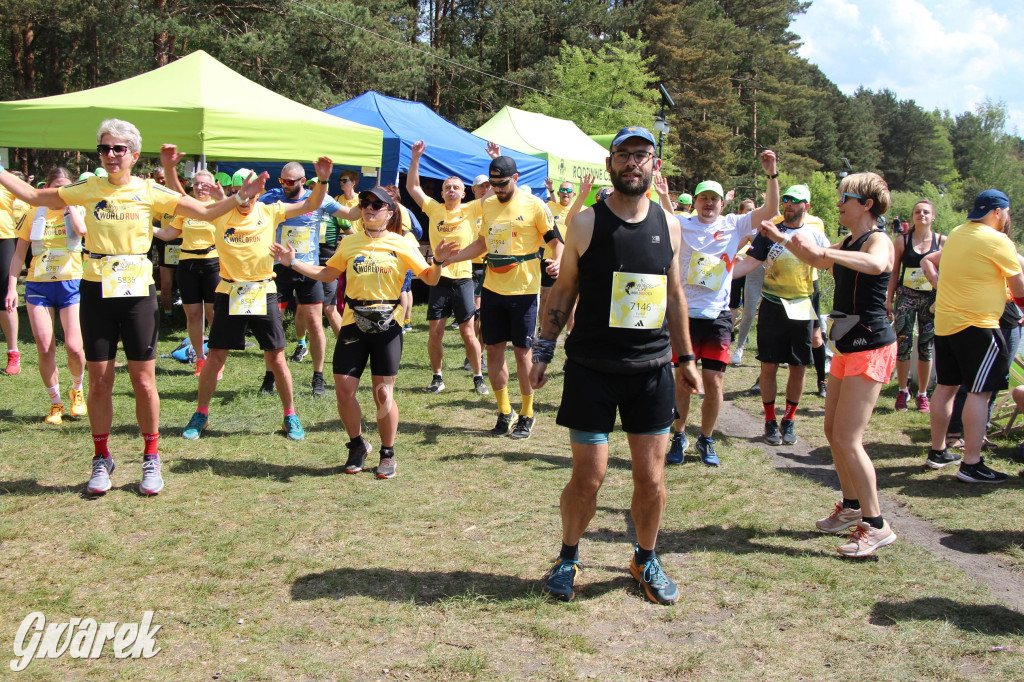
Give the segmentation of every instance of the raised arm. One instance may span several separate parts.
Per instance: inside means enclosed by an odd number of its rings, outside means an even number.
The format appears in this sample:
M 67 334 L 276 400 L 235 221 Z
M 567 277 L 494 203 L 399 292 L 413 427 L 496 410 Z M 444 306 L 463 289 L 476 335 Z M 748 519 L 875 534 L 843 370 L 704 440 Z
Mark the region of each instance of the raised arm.
M 238 205 L 247 203 L 261 195 L 269 175 L 266 170 L 258 176 L 253 173 L 245 182 L 239 192 L 232 196 L 213 203 L 203 203 L 188 195 L 183 195 L 179 200 L 175 210 L 175 214 L 194 219 L 209 222 L 225 214 Z
M 578 194 L 576 198 L 566 214 L 565 220 L 566 230 L 568 230 L 568 223 L 570 219 L 583 210 L 585 201 L 592 189 L 595 178 L 593 174 L 587 173 L 581 178 Z
M 323 203 L 333 166 L 332 160 L 328 157 L 322 155 L 314 165 L 318 180 L 313 190 L 302 203 L 288 205 L 285 214 L 287 220 L 319 209 Z
M 775 152 L 771 150 L 764 150 L 760 156 L 762 166 L 768 177 L 768 185 L 764 204 L 752 211 L 751 224 L 756 227 L 763 221 L 770 220 L 779 214 L 780 191 L 778 179 L 777 160 Z
M 176 145 L 170 144 L 162 144 L 160 153 L 161 165 L 164 171 L 165 183 L 166 187 L 183 195 L 187 194 L 184 188 L 181 184 L 176 171 L 177 164 L 185 157 L 185 153 L 178 153 Z
M 412 145 L 411 152 L 412 156 L 407 175 L 407 179 L 406 186 L 409 194 L 421 209 L 428 197 L 421 187 L 419 175 L 419 167 L 420 159 L 425 151 L 426 147 L 424 142 L 421 140 Z
M 658 171 L 653 174 L 653 185 L 660 198 L 661 207 L 671 212 L 672 211 L 671 200 L 669 193 L 669 187 L 667 179 Z
M 6 170 L 1 164 L 0 166 L 0 184 L 6 188 L 17 198 L 33 206 L 46 207 L 56 210 L 64 208 L 66 204 L 60 196 L 56 188 L 37 189 Z
M 295 248 L 288 241 L 285 245 L 274 243 L 270 245 L 270 250 L 275 259 L 281 264 L 307 277 L 324 282 L 330 282 L 338 279 L 342 272 L 331 266 L 323 266 L 302 262 L 295 259 Z

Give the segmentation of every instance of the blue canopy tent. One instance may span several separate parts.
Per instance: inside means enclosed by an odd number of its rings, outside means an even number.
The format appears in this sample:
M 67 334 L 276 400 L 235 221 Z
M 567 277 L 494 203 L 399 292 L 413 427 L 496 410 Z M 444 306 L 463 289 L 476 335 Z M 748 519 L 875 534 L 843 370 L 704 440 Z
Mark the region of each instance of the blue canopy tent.
M 384 133 L 381 177 L 384 183 L 396 181 L 398 174 L 407 172 L 411 161 L 411 145 L 422 139 L 427 143 L 427 149 L 420 163 L 420 176 L 442 179 L 455 175 L 461 177 L 468 187 L 477 175 L 487 173 L 490 160 L 486 152 L 486 140 L 464 130 L 436 113 L 424 104 L 385 96 L 373 91 L 368 92 L 324 111 L 353 122 L 380 128 Z M 547 172 L 547 161 L 504 147 L 502 153 L 515 159 L 519 175 L 518 183 L 529 185 L 534 194 L 544 197 Z

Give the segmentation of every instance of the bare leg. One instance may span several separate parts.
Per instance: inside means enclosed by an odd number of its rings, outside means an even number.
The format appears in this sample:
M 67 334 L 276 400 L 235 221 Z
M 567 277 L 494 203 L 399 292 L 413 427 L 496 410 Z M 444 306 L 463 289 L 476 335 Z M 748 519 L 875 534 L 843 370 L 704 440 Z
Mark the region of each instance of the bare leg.
M 943 451 L 946 447 L 946 434 L 952 413 L 953 401 L 959 386 L 943 385 L 939 383 L 934 390 L 930 405 L 931 450 Z
M 474 326 L 473 319 L 472 318 L 460 324 L 459 329 L 470 365 L 474 375 L 479 375 L 482 373 L 481 362 L 481 351 L 479 342 L 474 333 Z
M 850 486 L 855 490 L 865 517 L 881 516 L 875 469 L 863 445 L 863 434 L 882 387 L 881 383 L 872 380 L 862 375 L 856 375 L 843 378 L 838 399 L 833 405 L 834 413 L 831 418 L 831 444 L 835 461 L 843 460 Z
M 571 443 L 573 463 L 571 477 L 561 494 L 560 505 L 562 524 L 562 539 L 564 544 L 573 546 L 578 544 L 590 521 L 596 512 L 597 493 L 603 482 L 607 470 L 608 444 L 587 444 Z
M 964 448 L 963 463 L 969 465 L 977 464 L 980 460 L 983 443 L 985 435 L 988 415 L 988 404 L 992 392 L 972 392 L 967 394 L 963 410 L 964 438 Z
M 504 389 L 508 386 L 509 378 L 509 373 L 505 358 L 506 342 L 495 344 L 486 345 L 487 352 L 488 376 L 491 386 L 494 391 L 498 391 Z
M 724 372 L 704 369 L 702 373 L 704 388 L 704 397 L 702 405 L 701 434 L 711 439 L 724 398 L 723 391 Z
M 27 304 L 27 312 L 38 353 L 38 367 L 44 386 L 48 388 L 58 384 L 58 372 L 55 359 L 56 346 L 53 323 L 53 309 L 32 304 Z
M 361 424 L 362 412 L 356 396 L 360 378 L 347 375 L 335 374 L 334 377 L 339 416 L 349 438 L 353 439 L 359 436 L 362 432 Z
M 667 496 L 664 477 L 665 467 L 664 453 L 668 443 L 668 433 L 653 435 L 627 434 L 631 454 L 634 489 L 631 504 L 631 515 L 636 529 L 638 545 L 643 549 L 654 549 L 664 512 Z
M 283 409 L 288 410 L 294 409 L 292 382 L 292 378 L 286 363 L 284 349 L 276 349 L 278 350 L 264 351 L 265 363 L 275 376 L 276 388 L 281 400 Z
M 796 366 L 790 365 L 789 369 L 786 392 L 786 401 L 794 403 L 799 403 L 804 389 L 806 370 L 806 366 Z M 762 384 L 762 395 L 764 388 Z
M 155 360 L 136 361 L 128 360 L 128 368 L 135 397 L 137 421 L 142 433 L 159 433 L 159 415 L 160 401 L 155 382 Z
M 429 360 L 433 374 L 441 374 L 443 361 L 443 337 L 448 318 L 442 318 L 428 321 L 429 328 L 427 348 Z M 479 363 L 479 353 L 477 353 L 477 363 Z M 467 358 L 471 358 L 467 354 Z
M 85 370 L 85 361 L 82 335 L 79 320 L 79 303 L 60 310 L 59 315 L 64 332 L 65 344 L 69 370 L 74 377 L 81 377 Z
M 225 363 L 229 351 L 225 349 L 213 349 L 211 348 L 199 379 L 198 402 L 198 407 L 208 407 L 212 399 L 218 380 L 218 376 Z
M 394 400 L 394 376 L 380 376 L 372 375 L 372 379 L 374 399 L 377 410 L 376 415 L 377 425 L 382 447 L 394 447 L 395 439 L 399 422 L 399 410 L 397 404 Z
M 309 342 L 313 363 L 313 371 L 322 373 L 324 365 L 326 344 L 326 338 L 322 324 L 323 306 L 320 302 L 315 304 L 300 304 L 297 309 L 296 318 L 303 317 L 304 327 L 309 331 Z
M 204 341 L 204 304 L 200 303 L 193 304 L 184 304 L 183 307 L 185 312 L 188 335 L 193 348 L 195 350 L 197 359 L 205 359 L 205 354 L 203 349 Z
M 513 346 L 514 353 L 517 367 L 517 378 L 520 391 L 523 396 L 533 395 L 534 391 L 530 378 L 530 372 L 532 368 L 532 354 L 531 349 Z

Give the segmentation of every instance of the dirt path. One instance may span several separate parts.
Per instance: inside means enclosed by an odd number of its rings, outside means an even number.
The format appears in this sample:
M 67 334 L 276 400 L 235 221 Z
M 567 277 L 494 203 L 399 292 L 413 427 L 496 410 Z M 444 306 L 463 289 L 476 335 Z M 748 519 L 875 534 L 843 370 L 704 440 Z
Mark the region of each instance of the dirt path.
M 886 517 L 898 531 L 900 538 L 922 546 L 940 558 L 946 560 L 978 582 L 988 586 L 997 600 L 1005 606 L 1024 615 L 1024 581 L 996 556 L 980 553 L 964 538 L 944 532 L 930 523 L 915 516 L 903 506 L 881 494 L 880 501 Z M 820 484 L 838 490 L 838 479 L 829 459 L 811 453 L 811 448 L 802 440 L 793 446 L 763 447 L 776 469 L 788 469 Z M 723 434 L 736 438 L 759 442 L 763 432 L 763 425 L 760 419 L 752 416 L 730 402 L 724 402 L 717 426 Z

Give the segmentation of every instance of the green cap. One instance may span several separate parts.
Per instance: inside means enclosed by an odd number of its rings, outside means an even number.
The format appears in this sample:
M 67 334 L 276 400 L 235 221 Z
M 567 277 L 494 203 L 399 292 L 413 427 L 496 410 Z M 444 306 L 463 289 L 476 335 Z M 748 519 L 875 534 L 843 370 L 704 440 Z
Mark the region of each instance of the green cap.
M 232 185 L 240 188 L 252 173 L 251 169 L 241 168 L 236 171 L 232 177 Z
M 107 172 L 104 168 L 100 167 L 99 167 L 95 170 L 94 175 L 98 177 L 108 177 L 108 173 Z
M 36 188 L 44 188 L 46 183 L 45 181 L 40 181 L 36 183 Z
M 314 187 L 318 182 L 318 178 L 314 177 L 309 179 L 305 182 L 305 187 L 310 188 Z
M 214 177 L 217 182 L 223 187 L 232 186 L 232 177 L 226 173 L 222 172 L 217 172 Z
M 81 174 L 78 179 L 79 181 L 84 180 L 90 177 L 94 177 L 95 175 L 94 173 L 87 171 Z
M 692 205 L 693 201 L 692 196 L 687 193 L 681 193 L 678 197 L 678 204 L 683 205 Z
M 724 199 L 724 192 L 721 184 L 715 181 L 705 181 L 699 184 L 698 184 L 694 192 L 695 196 L 699 195 L 704 192 L 709 191 L 713 192 L 719 196 L 719 197 Z
M 789 187 L 782 195 L 784 197 L 790 197 L 796 199 L 797 201 L 810 203 L 811 199 L 810 189 L 806 185 L 798 184 Z

